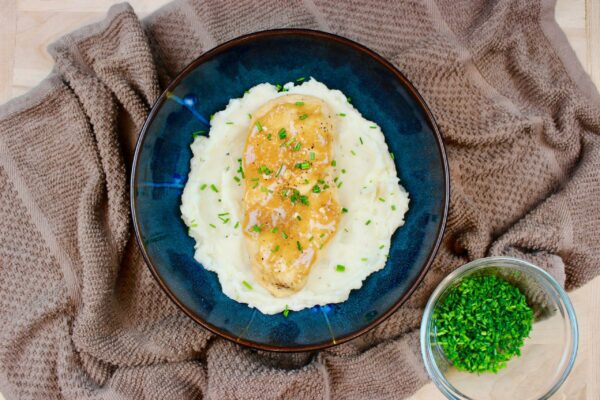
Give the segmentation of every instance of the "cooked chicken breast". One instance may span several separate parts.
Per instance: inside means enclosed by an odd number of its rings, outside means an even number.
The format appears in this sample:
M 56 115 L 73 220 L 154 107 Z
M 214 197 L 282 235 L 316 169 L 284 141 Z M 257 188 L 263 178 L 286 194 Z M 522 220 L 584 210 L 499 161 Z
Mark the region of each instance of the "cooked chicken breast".
M 243 228 L 251 258 L 253 271 L 260 283 L 276 297 L 283 297 L 299 291 L 305 285 L 308 275 L 320 252 L 337 231 L 341 211 L 337 196 L 337 188 L 331 175 L 333 134 L 335 129 L 334 120 L 327 105 L 321 99 L 304 95 L 285 95 L 268 102 L 255 113 L 247 137 L 242 161 L 245 184 L 243 201 L 244 215 Z

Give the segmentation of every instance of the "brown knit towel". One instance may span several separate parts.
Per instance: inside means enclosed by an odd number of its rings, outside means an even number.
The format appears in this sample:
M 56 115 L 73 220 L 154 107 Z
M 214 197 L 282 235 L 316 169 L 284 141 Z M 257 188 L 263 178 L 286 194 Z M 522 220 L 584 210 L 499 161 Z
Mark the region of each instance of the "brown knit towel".
M 437 0 L 383 1 L 304 0 L 259 2 L 235 0 L 214 2 L 189 0 L 172 3 L 141 22 L 128 5 L 113 6 L 105 21 L 76 31 L 55 43 L 49 50 L 57 63 L 51 75 L 33 91 L 0 107 L 0 390 L 9 398 L 130 399 L 175 399 L 204 397 L 209 399 L 276 398 L 398 399 L 411 394 L 427 381 L 416 336 L 424 303 L 436 284 L 458 265 L 486 255 L 513 255 L 543 266 L 569 289 L 579 286 L 600 272 L 600 99 L 553 20 L 553 2 L 544 0 L 472 1 Z M 443 133 L 449 156 L 452 183 L 451 208 L 445 238 L 433 268 L 410 300 L 386 322 L 350 343 L 318 353 L 283 355 L 252 351 L 212 336 L 180 312 L 157 286 L 141 258 L 131 231 L 127 181 L 133 143 L 151 105 L 167 82 L 191 60 L 221 42 L 249 32 L 278 27 L 304 27 L 334 32 L 355 40 L 384 55 L 409 77 L 430 105 Z

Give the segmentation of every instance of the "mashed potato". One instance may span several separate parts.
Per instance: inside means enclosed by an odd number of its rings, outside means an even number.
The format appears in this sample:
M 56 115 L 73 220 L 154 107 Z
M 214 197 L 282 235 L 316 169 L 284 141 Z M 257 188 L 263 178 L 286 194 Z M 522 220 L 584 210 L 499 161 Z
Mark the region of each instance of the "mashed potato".
M 251 88 L 241 99 L 232 99 L 224 110 L 215 114 L 211 122 L 210 137 L 196 137 L 191 147 L 193 154 L 189 178 L 183 192 L 181 209 L 182 217 L 195 241 L 195 259 L 207 269 L 217 273 L 223 291 L 228 297 L 256 308 L 266 314 L 275 314 L 286 309 L 295 311 L 312 306 L 343 302 L 347 299 L 351 290 L 360 288 L 364 279 L 385 265 L 392 235 L 404 222 L 404 216 L 408 209 L 408 194 L 401 186 L 381 130 L 376 124 L 365 119 L 348 101 L 342 92 L 330 89 L 312 78 L 297 87 L 290 83 L 285 86 L 288 91 L 280 92 L 272 84 L 261 84 Z M 308 277 L 306 284 L 301 290 L 286 297 L 274 297 L 253 275 L 248 245 L 242 231 L 243 213 L 242 200 L 244 193 L 241 160 L 253 113 L 270 100 L 289 94 L 310 95 L 323 100 L 337 117 L 333 148 L 334 170 L 339 202 L 343 209 L 336 234 L 322 250 Z

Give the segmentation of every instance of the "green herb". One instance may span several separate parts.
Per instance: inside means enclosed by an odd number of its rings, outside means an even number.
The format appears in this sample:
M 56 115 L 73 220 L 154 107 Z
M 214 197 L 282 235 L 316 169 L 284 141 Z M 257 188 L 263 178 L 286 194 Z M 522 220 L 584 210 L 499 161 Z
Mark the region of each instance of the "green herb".
M 315 160 L 315 152 L 311 151 L 309 154 L 310 161 L 311 160 Z
M 320 184 L 325 184 L 325 181 L 323 179 L 319 179 L 317 182 Z
M 298 151 L 301 149 L 301 143 L 299 142 L 298 141 L 292 150 L 293 151 L 297 152 Z
M 356 154 L 354 150 L 352 150 L 350 151 L 352 155 L 356 156 Z
M 279 138 L 281 139 L 285 139 L 287 135 L 286 130 L 285 128 L 281 128 L 278 133 Z
M 237 224 L 234 225 L 234 229 L 237 229 L 239 227 L 240 223 L 239 221 L 235 223 Z
M 236 182 L 240 183 L 241 180 L 238 176 L 234 176 L 233 178 Z
M 396 210 L 396 206 L 395 205 L 391 205 L 391 210 L 395 211 Z
M 344 117 L 347 115 L 344 113 L 338 113 L 338 116 Z
M 271 229 L 271 233 L 275 233 L 279 230 L 277 229 L 279 228 L 275 227 Z
M 198 137 L 200 135 L 206 133 L 206 131 L 204 130 L 200 130 L 192 132 L 192 136 L 194 139 Z
M 216 193 L 220 192 L 219 191 L 217 187 L 213 184 L 210 185 L 211 190 L 215 192 Z
M 344 272 L 346 268 L 344 265 L 338 264 L 336 267 L 336 271 L 339 272 Z
M 370 225 L 370 224 L 372 221 L 371 220 L 367 220 L 365 223 L 365 225 Z
M 209 118 L 209 120 L 211 120 L 212 121 L 214 117 L 214 114 L 211 114 Z
M 303 249 L 299 241 L 296 242 L 297 248 L 300 252 L 303 252 Z
M 311 235 L 308 240 L 310 243 L 314 238 L 314 236 Z
M 284 239 L 288 239 L 288 235 L 283 231 L 281 231 L 281 234 Z
M 255 182 L 259 181 L 259 178 L 258 177 L 254 177 L 256 178 L 252 178 L 249 180 Z
M 283 163 L 279 168 L 275 176 L 278 177 L 279 177 L 282 172 L 283 168 Z
M 242 283 L 247 289 L 251 290 L 253 289 L 252 285 L 245 280 L 243 280 Z
M 361 258 L 361 261 L 366 262 L 369 260 L 366 258 Z
M 253 190 L 254 189 L 258 187 L 259 183 L 257 181 L 256 183 L 252 185 Z
M 347 96 L 346 98 L 348 103 L 351 103 L 351 97 Z
M 294 103 L 296 104 L 294 105 L 299 106 L 303 106 L 305 103 L 301 101 L 299 101 Z
M 391 152 L 389 153 L 392 160 L 395 160 L 395 156 L 394 153 Z
M 200 190 L 202 190 L 202 191 L 206 189 L 207 185 L 208 184 L 203 184 L 200 186 Z
M 319 193 L 321 192 L 321 188 L 317 185 L 314 185 L 312 189 L 312 192 L 315 193 Z
M 227 121 L 226 124 L 229 125 L 233 125 L 234 123 L 230 121 Z
M 262 131 L 263 127 L 262 129 L 262 126 L 259 121 L 256 121 L 255 125 L 257 129 L 259 132 Z
M 336 160 L 332 160 L 331 164 L 334 168 L 335 167 L 337 163 L 336 164 Z
M 302 219 L 300 215 L 296 215 L 296 219 L 299 221 L 303 220 Z
M 323 233 L 322 234 L 321 233 L 319 237 L 322 238 L 327 234 Z
M 300 198 L 301 203 L 308 206 L 309 205 L 309 201 L 307 196 L 305 195 L 301 195 Z
M 304 161 L 306 162 L 298 163 L 295 166 L 295 167 L 302 170 L 306 170 L 310 168 L 310 163 L 308 161 Z
M 343 182 L 341 181 L 337 184 L 337 188 L 341 188 L 341 187 L 343 184 Z
M 272 135 L 269 133 L 267 136 L 267 140 L 270 140 L 268 141 L 272 140 Z
M 283 316 L 287 318 L 289 314 L 289 311 L 288 306 L 286 303 L 285 308 L 283 312 Z
M 465 278 L 457 285 L 450 289 L 434 310 L 433 319 L 436 329 L 439 343 L 448 359 L 460 370 L 479 373 L 484 372 L 496 372 L 505 367 L 507 362 L 516 355 L 520 357 L 520 349 L 531 331 L 533 320 L 533 311 L 527 304 L 526 299 L 519 289 L 503 279 L 496 276 L 470 276 Z
M 209 226 L 213 228 L 217 228 L 216 227 L 214 224 L 210 223 Z
M 237 171 L 243 179 L 245 176 L 242 165 L 242 159 L 240 158 L 238 158 L 237 162 L 238 160 L 239 167 Z
M 252 114 L 249 113 L 247 114 L 249 119 L 252 119 Z
M 265 165 L 261 165 L 258 169 L 258 171 L 260 174 L 271 175 L 272 171 L 267 167 Z
M 230 221 L 229 214 L 228 212 L 224 212 L 226 213 L 222 213 L 218 214 L 218 218 L 225 224 L 229 222 Z
M 341 211 L 343 212 L 341 213 L 348 213 L 348 209 L 344 207 Z
M 363 144 L 364 146 L 364 143 L 361 136 L 360 138 L 359 136 L 359 140 L 362 146 Z
M 261 228 L 260 226 L 255 224 L 255 225 L 252 226 L 251 230 L 255 232 L 260 233 L 262 229 Z
M 346 169 L 341 169 L 341 171 L 344 175 L 346 173 Z
M 273 248 L 272 252 L 276 252 L 280 250 L 280 246 L 278 245 L 277 245 Z
M 301 82 L 305 80 L 305 78 L 304 77 L 300 77 L 296 79 L 297 82 Z
M 377 199 L 381 202 L 385 202 L 385 199 L 381 197 L 380 197 Z
M 308 116 L 307 114 L 303 114 L 299 116 L 300 121 L 301 120 L 305 120 Z
M 378 127 L 374 125 L 372 125 L 371 124 L 370 129 L 375 129 Z
M 282 85 L 280 84 L 276 84 L 275 86 L 278 92 L 281 92 L 282 90 Z
M 379 246 L 379 249 L 383 249 L 385 247 L 383 244 Z

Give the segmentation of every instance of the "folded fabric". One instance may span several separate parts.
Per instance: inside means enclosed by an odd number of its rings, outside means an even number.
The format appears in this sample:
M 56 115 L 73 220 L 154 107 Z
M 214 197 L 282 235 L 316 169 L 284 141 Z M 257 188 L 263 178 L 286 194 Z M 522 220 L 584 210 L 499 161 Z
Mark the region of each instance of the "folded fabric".
M 282 398 L 400 399 L 413 393 L 428 380 L 421 361 L 417 333 L 423 306 L 434 287 L 446 274 L 467 261 L 488 255 L 509 255 L 527 259 L 546 269 L 570 290 L 583 284 L 600 272 L 600 97 L 554 21 L 552 0 L 525 0 L 456 2 L 451 0 L 373 1 L 294 0 L 289 2 L 236 0 L 214 2 L 189 0 L 172 3 L 141 22 L 127 4 L 112 7 L 105 20 L 63 37 L 49 49 L 56 63 L 53 72 L 37 88 L 0 108 L 0 391 L 8 398 L 132 399 L 209 398 Z M 127 182 L 134 141 L 149 109 L 167 83 L 190 61 L 215 45 L 245 33 L 277 27 L 303 27 L 333 32 L 365 44 L 394 63 L 419 89 L 435 115 L 447 146 L 451 175 L 451 208 L 444 240 L 431 271 L 407 303 L 387 321 L 354 341 L 317 353 L 273 354 L 246 349 L 211 335 L 188 318 L 168 300 L 144 265 L 131 231 Z

